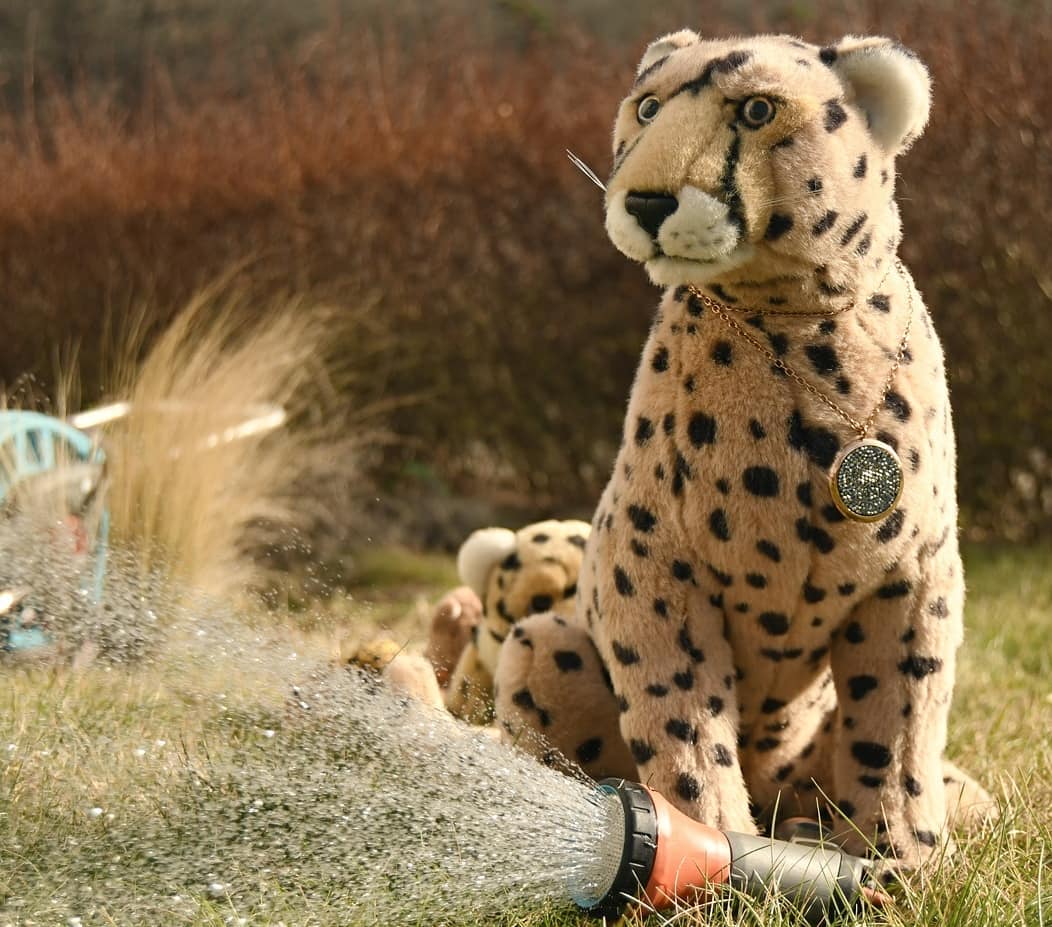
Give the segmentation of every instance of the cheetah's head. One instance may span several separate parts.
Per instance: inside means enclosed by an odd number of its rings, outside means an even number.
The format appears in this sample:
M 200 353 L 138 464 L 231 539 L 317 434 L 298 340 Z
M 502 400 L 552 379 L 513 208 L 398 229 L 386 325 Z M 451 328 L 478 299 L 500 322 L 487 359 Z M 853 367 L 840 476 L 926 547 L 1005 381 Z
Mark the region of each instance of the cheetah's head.
M 632 91 L 621 104 L 614 131 L 614 163 L 607 189 L 606 229 L 617 249 L 643 264 L 658 285 L 704 284 L 719 294 L 722 287 L 794 297 L 833 297 L 849 291 L 862 270 L 889 260 L 898 246 L 899 220 L 893 197 L 894 159 L 924 130 L 930 106 L 930 81 L 926 69 L 911 52 L 887 39 L 850 37 L 824 49 L 782 35 L 706 42 L 688 29 L 655 40 L 644 53 Z
M 550 520 L 530 525 L 515 533 L 505 528 L 487 528 L 476 531 L 463 544 L 458 554 L 458 570 L 463 581 L 474 589 L 483 601 L 483 627 L 479 633 L 491 633 L 495 639 L 503 639 L 516 621 L 534 613 L 552 611 L 567 615 L 572 609 L 584 548 L 590 529 L 588 523 L 571 520 Z

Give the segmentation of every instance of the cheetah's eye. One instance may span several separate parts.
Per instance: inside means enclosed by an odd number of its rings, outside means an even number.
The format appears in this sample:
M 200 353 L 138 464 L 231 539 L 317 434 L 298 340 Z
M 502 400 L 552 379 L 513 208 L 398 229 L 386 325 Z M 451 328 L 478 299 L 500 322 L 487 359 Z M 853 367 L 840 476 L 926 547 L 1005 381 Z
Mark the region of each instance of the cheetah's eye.
M 739 111 L 741 120 L 748 126 L 752 128 L 758 128 L 770 122 L 774 117 L 776 111 L 774 102 L 770 98 L 763 96 L 755 96 L 747 99 L 742 103 Z
M 637 118 L 639 122 L 644 124 L 652 122 L 658 113 L 661 107 L 661 103 L 655 95 L 649 95 L 640 102 L 637 109 Z

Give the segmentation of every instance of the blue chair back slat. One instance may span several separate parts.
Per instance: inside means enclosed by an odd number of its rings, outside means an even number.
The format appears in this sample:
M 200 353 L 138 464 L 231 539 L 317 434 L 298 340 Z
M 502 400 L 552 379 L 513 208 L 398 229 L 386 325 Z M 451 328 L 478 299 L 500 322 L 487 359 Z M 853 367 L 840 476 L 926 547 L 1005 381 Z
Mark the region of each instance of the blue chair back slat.
M 63 421 L 41 413 L 22 410 L 1 410 L 0 415 L 0 504 L 4 501 L 12 486 L 22 480 L 54 469 L 64 458 L 59 448 L 72 452 L 65 458 L 84 463 L 105 464 L 105 453 L 90 436 Z M 101 600 L 108 551 L 109 513 L 105 510 L 101 513 L 95 544 L 93 570 L 84 577 L 84 588 L 91 593 L 96 602 Z

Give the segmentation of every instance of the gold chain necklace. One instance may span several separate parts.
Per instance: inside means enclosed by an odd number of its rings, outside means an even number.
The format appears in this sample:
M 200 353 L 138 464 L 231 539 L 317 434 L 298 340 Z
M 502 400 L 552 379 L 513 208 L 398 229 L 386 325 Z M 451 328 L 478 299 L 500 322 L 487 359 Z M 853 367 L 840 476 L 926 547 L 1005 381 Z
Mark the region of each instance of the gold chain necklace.
M 897 372 L 906 354 L 913 315 L 913 285 L 899 261 L 894 265 L 907 285 L 908 313 L 898 352 L 885 379 L 879 399 L 867 417 L 861 422 L 852 416 L 750 333 L 729 314 L 728 308 L 691 285 L 688 290 L 739 336 L 754 347 L 787 376 L 819 400 L 852 429 L 859 436 L 841 449 L 833 463 L 828 476 L 831 495 L 839 511 L 851 519 L 864 522 L 873 522 L 886 517 L 899 501 L 904 487 L 904 471 L 896 451 L 886 443 L 868 437 L 869 430 L 886 400 Z M 760 310 L 753 310 L 758 315 L 766 314 Z M 801 313 L 798 315 L 817 315 L 817 313 Z

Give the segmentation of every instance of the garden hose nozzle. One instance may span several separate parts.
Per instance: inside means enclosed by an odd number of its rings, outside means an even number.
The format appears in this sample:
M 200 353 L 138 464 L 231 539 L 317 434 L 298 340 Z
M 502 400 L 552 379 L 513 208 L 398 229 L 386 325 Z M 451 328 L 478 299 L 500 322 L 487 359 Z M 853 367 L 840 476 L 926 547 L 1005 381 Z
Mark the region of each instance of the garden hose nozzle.
M 829 911 L 853 906 L 862 897 L 879 906 L 890 899 L 886 895 L 864 884 L 869 862 L 828 847 L 726 832 L 698 823 L 673 807 L 663 796 L 644 786 L 619 779 L 604 779 L 597 786 L 597 797 L 609 801 L 612 844 L 621 841 L 619 856 L 615 845 L 601 855 L 603 871 L 598 872 L 587 890 L 573 891 L 576 904 L 596 916 L 616 917 L 629 903 L 638 902 L 646 908 L 660 910 L 681 902 L 698 901 L 725 885 L 755 896 L 782 895 L 795 904 L 812 924 L 821 921 Z

